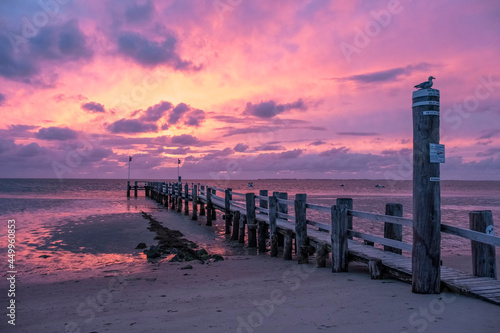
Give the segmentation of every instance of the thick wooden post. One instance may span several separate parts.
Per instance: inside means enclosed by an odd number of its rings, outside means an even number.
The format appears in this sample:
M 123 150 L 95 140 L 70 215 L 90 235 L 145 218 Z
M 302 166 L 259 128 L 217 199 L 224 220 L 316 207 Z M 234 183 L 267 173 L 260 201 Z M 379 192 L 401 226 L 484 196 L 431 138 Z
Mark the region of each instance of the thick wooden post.
M 278 203 L 278 213 L 288 214 L 288 205 L 285 203 Z M 277 198 L 279 199 L 288 200 L 288 194 L 285 192 L 277 192 Z M 278 245 L 280 246 L 284 246 L 284 235 L 278 233 Z M 285 219 L 286 221 L 286 217 L 281 219 Z
M 413 234 L 412 263 L 412 289 L 413 293 L 431 294 L 440 292 L 440 245 L 441 237 L 440 233 L 441 223 L 440 180 L 440 163 L 431 163 L 430 144 L 439 144 L 439 91 L 435 89 L 423 89 L 413 92 L 412 108 L 413 116 Z
M 318 243 L 316 246 L 316 264 L 318 268 L 326 267 L 326 260 L 328 256 L 328 251 L 326 243 Z
M 277 202 L 277 198 L 273 195 L 273 196 L 269 197 L 269 224 L 270 230 L 271 246 L 270 253 L 271 257 L 277 257 L 278 253 L 278 238 L 276 224 Z
M 240 215 L 240 211 L 238 209 L 236 212 L 235 210 L 233 221 L 233 228 L 231 238 L 231 240 L 238 240 L 239 236 Z
M 197 220 L 198 218 L 198 185 L 195 184 L 193 187 L 192 192 L 192 212 L 193 210 L 192 216 L 192 220 Z
M 185 198 L 184 203 L 184 215 L 189 215 L 189 187 L 187 183 L 186 183 L 184 187 Z
M 212 190 L 210 187 L 206 187 L 207 208 L 206 215 L 206 226 L 212 226 L 212 205 L 211 200 Z
M 347 232 L 348 224 L 347 205 L 336 205 L 331 207 L 332 229 L 331 237 L 332 259 L 332 272 L 348 272 L 348 243 Z
M 205 216 L 206 213 L 205 208 L 205 202 L 204 204 L 202 200 L 200 200 L 200 214 L 198 215 L 203 216 Z M 206 191 L 205 189 L 206 187 L 202 185 L 201 185 L 200 189 L 205 192 L 205 196 L 206 195 Z
M 390 239 L 396 240 L 398 241 L 402 241 L 402 225 L 385 222 L 384 225 L 384 237 Z M 402 204 L 392 203 L 386 203 L 385 214 L 386 215 L 402 217 L 403 215 L 403 208 Z M 388 246 L 384 245 L 384 251 L 389 251 L 398 254 L 402 254 L 402 250 Z
M 127 197 L 130 197 L 130 181 L 127 181 Z
M 182 212 L 182 202 L 183 204 L 182 197 L 182 183 L 178 183 L 177 200 L 177 212 Z
M 239 237 L 238 239 L 239 243 L 244 243 L 245 241 L 245 231 L 246 219 L 246 215 L 242 215 L 240 216 L 239 227 Z
M 346 205 L 347 209 L 349 210 L 353 210 L 353 199 L 351 198 L 338 198 L 336 202 L 337 205 Z M 353 218 L 352 216 L 348 216 L 347 219 L 347 229 L 352 230 L 353 228 Z M 368 242 L 368 244 L 365 240 L 365 244 L 368 245 L 374 245 L 373 242 Z M 352 237 L 348 236 L 348 239 L 352 239 Z
M 252 248 L 257 247 L 257 228 L 255 210 L 255 193 L 246 193 L 246 214 L 248 230 L 248 247 Z
M 213 205 L 211 200 L 211 207 L 212 217 L 212 221 L 215 221 L 217 219 L 216 216 L 216 210 Z M 212 188 L 212 196 L 215 195 L 216 195 L 216 190 Z
M 225 191 L 225 234 L 231 234 L 231 229 L 233 216 L 230 209 L 230 205 L 232 198 L 232 189 L 228 187 Z
M 258 246 L 259 254 L 265 254 L 266 250 L 266 242 L 268 231 L 268 225 L 264 220 L 263 222 L 262 220 L 258 222 Z M 268 201 L 266 200 L 259 199 L 259 207 L 265 209 L 269 208 L 268 207 Z M 263 196 L 267 197 L 268 195 L 268 190 L 260 190 L 259 192 L 259 196 Z
M 497 279 L 495 246 L 490 245 L 475 241 L 471 241 L 472 254 L 473 274 L 479 277 L 489 277 Z M 479 232 L 489 234 L 493 234 L 493 219 L 491 211 L 487 210 L 488 211 L 473 211 L 469 212 L 469 221 L 470 229 Z
M 297 194 L 294 201 L 295 215 L 295 220 L 296 242 L 296 246 L 298 257 L 298 264 L 304 264 L 308 263 L 308 239 L 307 234 L 306 211 L 306 206 L 307 194 Z
M 137 197 L 138 195 L 138 183 L 139 182 L 135 181 L 134 186 L 134 197 Z
M 172 185 L 171 192 L 172 190 L 171 197 L 171 210 L 175 211 L 176 209 L 176 196 L 175 194 L 177 186 L 176 183 L 172 183 Z

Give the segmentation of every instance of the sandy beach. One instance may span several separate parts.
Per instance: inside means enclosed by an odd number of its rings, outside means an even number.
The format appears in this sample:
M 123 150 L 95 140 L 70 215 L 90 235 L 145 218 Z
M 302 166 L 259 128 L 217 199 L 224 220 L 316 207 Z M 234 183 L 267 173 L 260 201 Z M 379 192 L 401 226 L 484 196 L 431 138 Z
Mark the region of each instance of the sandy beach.
M 332 274 L 329 267 L 318 269 L 312 264 L 299 266 L 296 261 L 286 261 L 266 255 L 255 255 L 224 240 L 218 228 L 208 228 L 179 214 L 168 211 L 156 211 L 152 214 L 168 227 L 181 231 L 197 242 L 208 245 L 209 252 L 223 254 L 225 261 L 204 263 L 159 261 L 155 263 L 131 264 L 125 261 L 95 267 L 92 271 L 78 271 L 60 272 L 65 278 L 63 282 L 48 274 L 43 280 L 34 273 L 21 277 L 18 283 L 16 327 L 8 325 L 5 317 L 1 325 L 1 332 L 284 332 L 305 332 L 318 331 L 341 332 L 497 332 L 500 324 L 500 308 L 486 302 L 445 292 L 439 295 L 412 295 L 410 285 L 396 280 L 371 280 L 364 266 L 351 263 L 349 273 Z M 151 238 L 136 225 L 138 242 L 142 237 Z M 143 230 L 148 225 L 143 218 Z

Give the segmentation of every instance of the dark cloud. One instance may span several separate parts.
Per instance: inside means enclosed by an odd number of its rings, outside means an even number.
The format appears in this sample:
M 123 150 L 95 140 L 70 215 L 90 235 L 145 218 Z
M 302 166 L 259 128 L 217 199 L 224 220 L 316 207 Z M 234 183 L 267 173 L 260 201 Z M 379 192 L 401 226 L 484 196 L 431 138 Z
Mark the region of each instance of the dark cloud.
M 167 33 L 162 42 L 160 42 L 149 40 L 144 36 L 134 32 L 122 32 L 118 38 L 118 50 L 123 56 L 131 58 L 143 66 L 148 67 L 154 67 L 160 65 L 167 65 L 177 70 L 181 70 L 185 71 L 192 70 L 198 70 L 202 68 L 193 66 L 193 64 L 189 61 L 182 60 L 180 56 L 176 52 L 176 48 L 177 40 L 175 36 Z
M 101 113 L 105 112 L 105 109 L 103 105 L 99 103 L 95 102 L 90 102 L 83 104 L 81 107 L 83 110 L 96 113 Z
M 214 113 L 209 113 L 210 117 L 210 118 L 215 119 L 222 122 L 229 123 L 245 123 L 249 120 L 245 117 L 239 117 L 223 115 L 216 115 L 218 114 L 212 115 Z
M 37 74 L 39 70 L 38 69 L 30 56 L 25 54 L 15 53 L 15 50 L 8 37 L 0 33 L 0 75 L 8 79 L 19 80 L 25 80 L 31 76 Z
M 176 124 L 179 120 L 184 114 L 186 112 L 189 110 L 189 106 L 187 104 L 183 103 L 179 103 L 171 112 L 168 120 L 169 124 Z
M 158 129 L 157 125 L 151 123 L 143 122 L 138 119 L 126 119 L 122 118 L 108 126 L 108 130 L 113 133 L 141 133 L 156 132 Z
M 218 128 L 218 130 L 227 130 L 227 132 L 222 136 L 225 137 L 242 134 L 257 133 L 269 131 L 271 131 L 271 130 L 261 126 L 251 126 L 249 127 L 242 128 L 238 128 L 228 127 Z
M 284 104 L 278 104 L 273 100 L 265 101 L 255 105 L 250 102 L 247 103 L 244 113 L 248 114 L 262 118 L 271 118 L 277 115 L 287 111 L 295 109 L 303 111 L 308 110 L 304 103 L 302 99 L 300 99 L 295 102 Z
M 154 11 L 154 7 L 151 1 L 147 1 L 143 4 L 138 4 L 134 2 L 126 9 L 125 13 L 125 17 L 128 23 L 137 23 L 148 22 L 151 18 L 152 14 Z
M 186 115 L 186 119 L 184 123 L 185 125 L 190 126 L 197 127 L 201 125 L 205 119 L 205 113 L 204 111 L 199 109 L 195 109 Z
M 219 157 L 224 157 L 233 154 L 234 151 L 230 148 L 225 148 L 225 149 L 212 152 L 203 156 L 203 160 L 213 160 L 218 158 Z
M 191 149 L 189 148 L 191 147 L 181 147 L 173 149 L 166 149 L 162 147 L 160 148 L 159 148 L 158 152 L 162 152 L 167 154 L 176 155 L 185 155 L 189 153 Z
M 326 144 L 327 143 L 321 140 L 316 140 L 318 141 L 314 141 L 309 144 L 310 145 L 317 146 Z
M 302 155 L 303 151 L 302 149 L 294 149 L 294 150 L 283 152 L 277 155 L 278 158 L 281 159 L 291 159 L 296 158 Z
M 500 153 L 500 148 L 490 148 L 483 152 L 479 152 L 475 155 L 478 157 L 488 157 L 493 156 Z
M 481 140 L 490 139 L 498 135 L 500 135 L 500 129 L 495 129 L 487 131 L 480 136 L 477 140 Z
M 336 134 L 344 136 L 375 136 L 380 134 L 373 132 L 372 132 L 337 132 Z
M 36 156 L 42 154 L 45 150 L 45 149 L 41 147 L 36 143 L 30 143 L 30 144 L 23 146 L 18 150 L 17 155 L 20 157 L 31 157 Z
M 30 39 L 30 52 L 33 56 L 56 61 L 76 61 L 82 59 L 88 59 L 92 57 L 92 50 L 87 46 L 86 37 L 80 29 L 76 20 L 72 20 L 58 26 L 47 26 L 41 29 L 37 35 Z
M 173 107 L 172 103 L 164 101 L 161 101 L 161 102 L 153 106 L 148 107 L 148 108 L 140 119 L 144 121 L 153 122 L 155 122 L 162 118 L 166 113 L 168 111 Z
M 268 145 L 263 145 L 255 147 L 254 149 L 257 151 L 272 151 L 281 150 L 285 150 L 285 147 L 277 145 L 266 144 Z
M 234 149 L 234 151 L 238 152 L 242 152 L 246 151 L 249 147 L 248 145 L 242 143 L 238 143 L 233 149 Z
M 349 149 L 350 148 L 343 147 L 339 147 L 341 148 L 333 148 L 329 150 L 324 151 L 319 154 L 321 156 L 335 156 L 340 154 L 344 154 L 348 153 Z
M 4 103 L 6 99 L 5 95 L 1 93 L 0 94 L 0 105 L 1 107 Z
M 65 127 L 50 127 L 48 128 L 41 128 L 35 135 L 36 139 L 49 140 L 57 140 L 61 141 L 73 139 L 77 138 L 78 135 L 77 132 L 69 128 Z
M 416 65 L 409 65 L 405 67 L 394 68 L 386 70 L 375 72 L 363 74 L 354 75 L 342 78 L 333 78 L 333 80 L 348 81 L 352 81 L 360 83 L 389 82 L 398 80 L 400 76 L 407 76 L 411 75 L 414 71 L 424 71 L 426 72 L 437 67 L 438 66 L 423 62 Z
M 408 156 L 412 153 L 412 149 L 406 148 L 402 148 L 404 149 L 396 150 L 384 150 L 380 153 L 383 155 L 394 156 Z
M 191 135 L 185 134 L 181 134 L 183 135 L 175 136 L 171 137 L 169 141 L 170 144 L 176 146 L 194 146 L 200 143 L 199 139 Z

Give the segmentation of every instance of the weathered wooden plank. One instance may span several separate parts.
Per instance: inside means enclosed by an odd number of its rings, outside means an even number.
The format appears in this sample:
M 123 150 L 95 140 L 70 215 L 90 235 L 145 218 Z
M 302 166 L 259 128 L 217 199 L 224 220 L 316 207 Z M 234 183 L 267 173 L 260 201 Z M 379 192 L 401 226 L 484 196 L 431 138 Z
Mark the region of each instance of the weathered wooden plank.
M 319 230 L 324 231 L 332 232 L 331 231 L 331 225 L 324 223 L 311 220 L 307 219 L 306 222 L 309 225 L 319 228 Z
M 277 203 L 276 196 L 273 195 L 272 197 L 269 197 L 269 222 L 271 242 L 271 249 L 270 253 L 271 257 L 277 257 L 278 253 L 278 237 L 276 229 L 277 228 L 276 223 Z
M 402 242 L 402 225 L 392 223 L 384 222 L 384 237 L 390 239 Z M 392 216 L 403 217 L 403 208 L 402 204 L 394 203 L 387 203 L 385 210 L 385 215 Z M 383 250 L 392 252 L 398 254 L 402 254 L 402 250 L 400 249 L 385 245 Z
M 283 255 L 283 259 L 286 260 L 292 260 L 292 248 L 293 232 L 290 230 L 285 230 L 284 248 Z
M 234 217 L 233 228 L 231 238 L 231 240 L 238 240 L 239 236 L 239 232 L 240 216 L 240 210 L 239 212 L 238 210 L 234 212 Z
M 295 213 L 295 224 L 296 242 L 296 246 L 298 257 L 298 264 L 304 264 L 308 263 L 308 245 L 306 215 L 306 206 L 307 194 L 296 194 L 294 203 Z
M 471 241 L 473 268 L 473 273 L 475 276 L 496 278 L 497 276 L 495 247 L 491 245 L 480 243 L 482 242 Z M 493 232 L 493 219 L 491 211 L 471 211 L 469 214 L 469 224 L 471 230 L 481 233 L 486 233 L 490 228 Z
M 352 237 L 356 237 L 369 241 L 384 245 L 390 246 L 394 248 L 401 249 L 407 251 L 411 251 L 412 249 L 412 245 L 402 242 L 394 240 L 376 236 L 360 232 L 348 230 L 347 234 Z
M 266 240 L 268 232 L 267 224 L 264 220 L 260 219 L 258 221 L 259 230 L 258 228 L 258 246 L 259 254 L 265 254 L 266 252 Z M 268 191 L 266 190 L 260 190 L 259 193 L 259 204 L 260 210 L 266 210 L 268 214 L 269 213 L 268 206 Z M 265 200 L 261 198 L 264 196 Z
M 496 246 L 500 246 L 500 237 L 497 237 L 490 235 L 471 230 L 469 230 L 445 224 L 441 224 L 441 231 L 447 233 L 451 234 L 472 240 L 486 244 Z
M 411 219 L 399 217 L 384 215 L 365 212 L 350 210 L 348 214 L 351 216 L 361 218 L 368 219 L 372 221 L 380 222 L 384 222 L 403 225 L 408 226 L 413 226 L 413 220 Z
M 327 206 L 323 206 L 314 204 L 307 203 L 306 208 L 321 212 L 328 213 L 332 212 L 331 211 L 331 207 Z
M 257 234 L 256 236 L 257 228 L 255 214 L 255 193 L 246 193 L 246 214 L 248 229 L 248 247 L 252 248 L 257 247 Z
M 332 206 L 331 210 L 332 228 L 331 238 L 332 258 L 332 272 L 344 272 L 348 271 L 348 262 L 347 258 L 348 252 L 347 225 L 348 221 L 347 214 L 347 205 L 342 205 L 340 206 Z

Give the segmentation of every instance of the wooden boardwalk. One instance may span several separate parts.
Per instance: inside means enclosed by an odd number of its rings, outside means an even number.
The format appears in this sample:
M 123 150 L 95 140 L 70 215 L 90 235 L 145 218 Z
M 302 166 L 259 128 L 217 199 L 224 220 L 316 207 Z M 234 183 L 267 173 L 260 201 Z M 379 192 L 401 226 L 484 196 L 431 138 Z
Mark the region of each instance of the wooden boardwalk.
M 333 218 L 335 206 L 329 207 L 305 203 L 304 199 L 302 213 L 295 211 L 295 215 L 289 215 L 287 205 L 294 205 L 297 209 L 298 200 L 277 199 L 274 193 L 272 198 L 265 195 L 243 194 L 221 189 L 201 187 L 198 194 L 198 185 L 193 185 L 192 196 L 189 192 L 188 185 L 184 183 L 184 192 L 181 186 L 158 183 L 146 186 L 146 195 L 179 212 L 184 200 L 184 214 L 188 215 L 190 202 L 193 213 L 193 220 L 197 219 L 198 204 L 200 209 L 200 216 L 206 215 L 209 226 L 216 217 L 215 210 L 222 211 L 226 220 L 226 234 L 231 234 L 230 228 L 234 227 L 232 239 L 245 242 L 245 224 L 248 230 L 248 247 L 257 247 L 257 228 L 259 233 L 259 253 L 267 252 L 268 229 L 271 229 L 271 256 L 277 256 L 273 252 L 273 227 L 277 237 L 280 236 L 284 260 L 292 260 L 292 240 L 295 239 L 295 254 L 299 264 L 308 262 L 308 252 L 315 253 L 318 267 L 324 267 L 326 255 L 332 252 L 332 271 L 336 272 L 347 271 L 347 261 L 353 261 L 367 264 L 372 278 L 377 279 L 389 276 L 412 284 L 412 259 L 395 252 L 399 249 L 411 251 L 411 245 L 394 238 L 383 238 L 366 234 L 352 230 L 352 217 L 366 218 L 379 222 L 411 226 L 413 220 L 395 216 L 381 215 L 344 209 L 346 227 L 343 234 L 346 239 L 346 260 L 344 269 L 339 269 L 339 255 L 331 248 L 340 249 L 332 231 L 339 222 Z M 440 266 L 441 291 L 446 288 L 457 293 L 478 298 L 500 306 L 500 281 L 495 278 L 474 276 L 449 268 Z M 500 243 L 500 238 L 464 229 L 442 225 L 442 231 L 445 232 L 449 229 L 453 234 L 496 246 Z M 306 220 L 305 208 L 332 213 L 332 220 L 331 224 Z M 392 249 L 381 249 L 365 243 L 368 241 L 392 247 Z M 225 193 L 225 198 L 215 195 L 216 191 Z M 360 238 L 366 240 L 364 244 L 351 238 Z M 276 216 L 271 223 L 270 215 L 272 211 Z M 267 205 L 272 203 L 278 206 L 272 209 Z M 337 205 L 346 200 L 352 199 L 338 199 Z M 232 221 L 234 216 L 239 216 L 239 220 Z M 193 206 L 193 196 L 197 202 Z M 260 206 L 254 205 L 258 199 Z M 308 246 L 299 246 L 302 242 Z M 237 195 L 239 200 L 233 200 Z

